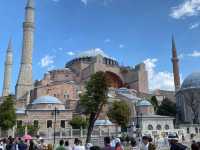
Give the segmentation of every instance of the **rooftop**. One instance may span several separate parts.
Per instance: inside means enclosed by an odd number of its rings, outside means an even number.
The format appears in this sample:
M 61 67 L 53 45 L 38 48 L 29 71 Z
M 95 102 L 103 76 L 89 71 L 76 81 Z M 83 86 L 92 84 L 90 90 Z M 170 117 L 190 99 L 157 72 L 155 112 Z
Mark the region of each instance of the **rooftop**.
M 33 99 L 32 105 L 39 104 L 62 104 L 62 102 L 58 99 L 56 97 L 50 96 L 43 96 L 38 98 L 34 100 Z
M 200 72 L 195 72 L 186 77 L 182 84 L 181 89 L 185 89 L 196 88 L 200 88 Z

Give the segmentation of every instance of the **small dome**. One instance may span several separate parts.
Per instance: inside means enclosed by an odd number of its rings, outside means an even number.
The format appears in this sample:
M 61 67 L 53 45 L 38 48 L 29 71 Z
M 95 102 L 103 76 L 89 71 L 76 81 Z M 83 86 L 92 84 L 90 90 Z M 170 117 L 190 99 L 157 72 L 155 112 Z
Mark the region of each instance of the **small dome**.
M 136 105 L 137 106 L 152 106 L 152 104 L 147 100 L 139 100 Z
M 107 126 L 112 125 L 112 122 L 109 120 L 96 120 L 94 125 L 97 126 Z
M 183 82 L 181 88 L 182 89 L 196 88 L 200 88 L 200 72 L 197 72 L 193 73 L 186 77 L 186 78 Z
M 43 96 L 38 98 L 34 100 L 33 101 L 32 103 L 33 105 L 38 104 L 62 104 L 62 102 L 58 99 L 56 97 L 50 96 Z

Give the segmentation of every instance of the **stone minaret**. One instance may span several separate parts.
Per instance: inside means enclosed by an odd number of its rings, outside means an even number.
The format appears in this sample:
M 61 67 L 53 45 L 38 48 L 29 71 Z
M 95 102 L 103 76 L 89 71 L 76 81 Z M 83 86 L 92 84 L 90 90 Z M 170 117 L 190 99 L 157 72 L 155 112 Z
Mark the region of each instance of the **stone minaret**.
M 23 24 L 23 44 L 21 58 L 20 70 L 17 83 L 16 86 L 16 97 L 17 99 L 24 98 L 24 96 L 28 96 L 26 94 L 31 90 L 33 86 L 32 73 L 32 56 L 34 35 L 34 0 L 28 0 L 26 7 L 25 20 L 25 21 Z
M 175 42 L 173 35 L 172 38 L 172 57 L 171 61 L 172 59 L 173 69 L 174 79 L 175 91 L 179 90 L 180 86 L 180 82 L 179 69 L 179 60 L 177 54 Z
M 6 55 L 5 66 L 4 70 L 4 74 L 3 89 L 2 96 L 8 96 L 10 93 L 11 80 L 12 76 L 12 72 L 13 56 L 12 47 L 12 43 L 11 39 L 10 39 L 7 50 Z

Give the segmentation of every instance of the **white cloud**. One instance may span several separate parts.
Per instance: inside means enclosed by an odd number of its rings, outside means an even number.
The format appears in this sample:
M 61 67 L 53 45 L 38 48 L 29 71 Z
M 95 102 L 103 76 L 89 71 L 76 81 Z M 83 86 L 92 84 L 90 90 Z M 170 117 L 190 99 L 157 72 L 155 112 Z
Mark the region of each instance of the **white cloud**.
M 81 0 L 81 2 L 85 5 L 89 4 L 88 3 L 88 0 Z
M 150 90 L 160 89 L 167 90 L 174 90 L 174 86 L 173 73 L 167 71 L 163 71 L 157 72 L 156 69 L 156 63 L 159 61 L 155 58 L 151 59 L 149 58 L 144 61 L 144 62 L 146 66 L 147 72 L 148 70 L 148 74 L 149 86 Z
M 180 59 L 183 59 L 185 57 L 184 53 L 182 53 L 178 55 L 179 60 Z
M 198 28 L 200 24 L 198 23 L 193 23 L 195 24 L 191 24 L 189 28 L 189 29 L 193 30 L 192 29 Z
M 184 18 L 186 17 L 195 16 L 199 15 L 200 11 L 200 0 L 185 0 L 183 3 L 177 6 L 172 8 L 170 15 L 172 17 L 176 19 Z
M 104 43 L 110 43 L 111 41 L 111 39 L 110 38 L 106 38 L 104 41 Z
M 120 43 L 119 48 L 124 48 L 125 47 L 122 43 L 121 45 Z
M 105 6 L 106 6 L 111 2 L 113 1 L 111 0 L 80 0 L 84 5 L 88 5 L 89 2 L 93 2 L 96 1 L 100 2 Z
M 59 2 L 61 0 L 51 0 L 54 2 Z
M 52 66 L 54 64 L 54 60 L 55 56 L 45 55 L 40 61 L 39 63 L 41 67 L 45 68 L 46 66 L 47 68 Z
M 66 53 L 68 54 L 66 55 L 73 56 L 76 54 L 74 52 L 70 51 Z
M 62 48 L 57 48 L 61 51 L 64 49 Z
M 195 57 L 200 57 L 200 51 L 195 50 L 190 54 L 188 54 L 188 56 Z

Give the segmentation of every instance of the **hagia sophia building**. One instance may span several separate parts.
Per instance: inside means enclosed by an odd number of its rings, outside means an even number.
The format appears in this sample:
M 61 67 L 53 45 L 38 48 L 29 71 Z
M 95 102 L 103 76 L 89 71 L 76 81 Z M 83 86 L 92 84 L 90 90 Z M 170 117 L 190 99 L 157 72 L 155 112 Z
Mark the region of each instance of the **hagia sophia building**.
M 23 44 L 22 48 L 21 61 L 17 83 L 15 87 L 15 95 L 14 95 L 17 118 L 17 125 L 21 125 L 28 122 L 39 126 L 41 132 L 53 126 L 53 119 L 52 112 L 55 108 L 59 110 L 59 114 L 57 117 L 56 128 L 64 128 L 69 126 L 69 122 L 73 117 L 75 115 L 79 114 L 78 106 L 79 104 L 79 94 L 84 91 L 85 81 L 89 80 L 91 75 L 99 71 L 105 72 L 107 78 L 111 84 L 110 85 L 108 97 L 108 102 L 111 103 L 116 100 L 122 100 L 128 102 L 131 108 L 131 118 L 134 118 L 136 114 L 136 106 L 149 106 L 150 104 L 144 100 L 146 96 L 149 96 L 148 79 L 148 74 L 144 63 L 140 63 L 134 67 L 125 67 L 120 65 L 117 60 L 107 55 L 100 49 L 91 49 L 80 54 L 65 64 L 65 67 L 46 72 L 41 80 L 33 81 L 32 70 L 32 57 L 34 41 L 35 17 L 34 0 L 28 0 L 25 10 L 25 20 L 23 23 Z M 10 41 L 7 49 L 5 65 L 3 89 L 2 97 L 7 96 L 10 94 L 11 79 L 12 73 L 13 53 L 12 48 L 12 41 Z M 179 91 L 180 87 L 180 82 L 178 61 L 174 39 L 172 42 L 172 47 L 173 59 L 172 57 L 175 86 L 176 91 Z M 169 96 L 174 97 L 175 92 L 169 92 L 161 91 L 156 95 L 163 97 Z M 107 118 L 106 113 L 106 106 L 99 118 L 99 120 Z M 161 116 L 157 118 L 162 120 Z M 153 113 L 152 108 L 150 112 Z M 179 95 L 180 91 L 177 96 Z
M 109 94 L 111 99 L 116 98 L 127 100 L 138 100 L 137 93 L 148 93 L 148 75 L 144 63 L 136 65 L 135 68 L 131 67 L 124 67 L 120 66 L 117 60 L 107 55 L 100 49 L 93 49 L 83 52 L 67 63 L 63 69 L 57 69 L 49 71 L 45 73 L 43 79 L 39 80 L 33 81 L 32 70 L 32 56 L 34 43 L 35 17 L 34 0 L 28 0 L 25 10 L 25 20 L 23 23 L 23 44 L 21 57 L 21 61 L 17 83 L 15 87 L 15 104 L 17 116 L 17 124 L 20 125 L 28 121 L 39 125 L 41 129 L 49 128 L 46 126 L 51 126 L 52 119 L 52 112 L 56 107 L 59 111 L 58 122 L 58 128 L 62 123 L 62 126 L 67 126 L 69 121 L 72 119 L 73 115 L 78 114 L 79 95 L 84 89 L 85 81 L 89 80 L 91 75 L 98 71 L 102 71 L 106 73 L 106 76 L 110 83 L 110 89 Z M 2 96 L 8 96 L 10 93 L 12 70 L 13 57 L 12 42 L 10 39 L 6 55 L 3 90 Z M 105 114 L 101 113 L 100 117 L 105 119 Z M 131 113 L 134 114 L 134 108 Z

